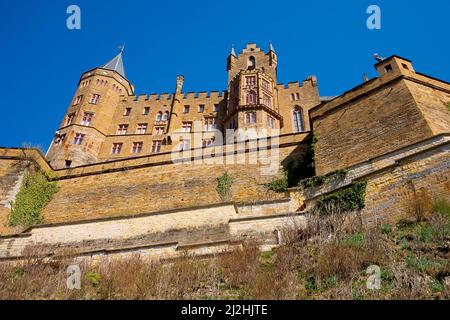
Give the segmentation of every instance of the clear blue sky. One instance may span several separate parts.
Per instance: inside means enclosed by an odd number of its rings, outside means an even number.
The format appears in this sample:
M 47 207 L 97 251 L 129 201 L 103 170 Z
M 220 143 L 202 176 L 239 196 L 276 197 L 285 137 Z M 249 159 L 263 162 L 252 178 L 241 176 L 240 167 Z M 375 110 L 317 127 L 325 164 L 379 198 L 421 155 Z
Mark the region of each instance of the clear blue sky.
M 0 80 L 2 119 L 2 132 L 0 146 L 21 146 L 24 141 L 47 148 L 73 96 L 81 73 L 106 62 L 116 54 L 118 45 L 126 43 L 124 58 L 127 77 L 136 86 L 136 93 L 173 92 L 177 73 L 185 76 L 184 91 L 226 90 L 226 60 L 231 44 L 240 52 L 247 42 L 255 42 L 265 50 L 271 39 L 278 54 L 278 82 L 285 83 L 303 79 L 312 74 L 317 76 L 321 96 L 337 95 L 361 83 L 364 71 L 371 77 L 375 76 L 373 53 L 385 56 L 397 54 L 413 60 L 416 70 L 449 81 L 450 77 L 450 41 L 449 32 L 450 0 L 412 1 L 401 0 L 281 1 L 154 1 L 116 0 L 102 1 L 72 0 L 22 1 L 2 0 L 0 4 L 1 74 Z M 382 30 L 370 30 L 366 28 L 366 8 L 372 4 L 380 5 L 382 12 Z M 80 30 L 71 31 L 66 28 L 66 8 L 72 4 L 79 5 L 82 13 Z

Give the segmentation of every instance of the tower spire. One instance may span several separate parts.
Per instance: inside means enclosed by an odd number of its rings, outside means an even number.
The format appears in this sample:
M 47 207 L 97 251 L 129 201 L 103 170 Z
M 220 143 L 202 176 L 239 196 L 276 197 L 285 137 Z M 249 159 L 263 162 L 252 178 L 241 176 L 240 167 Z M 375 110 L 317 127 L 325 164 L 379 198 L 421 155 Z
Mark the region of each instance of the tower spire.
M 271 41 L 269 41 L 269 51 L 271 51 L 275 52 L 274 48 Z
M 125 74 L 122 55 L 124 50 L 125 44 L 124 44 L 120 46 L 119 45 L 120 52 L 111 60 L 102 66 L 102 68 L 118 72 L 121 76 L 126 77 Z
M 234 44 L 232 44 L 231 49 L 230 55 L 232 55 L 236 57 L 235 51 L 234 48 Z

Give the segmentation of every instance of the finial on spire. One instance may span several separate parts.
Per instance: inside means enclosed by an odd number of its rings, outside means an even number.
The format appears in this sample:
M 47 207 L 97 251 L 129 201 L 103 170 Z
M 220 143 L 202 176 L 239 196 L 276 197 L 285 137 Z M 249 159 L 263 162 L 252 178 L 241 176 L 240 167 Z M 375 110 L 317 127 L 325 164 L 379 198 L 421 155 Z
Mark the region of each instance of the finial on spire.
M 272 44 L 272 41 L 269 41 L 269 51 L 271 51 L 275 52 L 274 48 Z
M 125 46 L 125 42 L 124 44 L 117 47 L 120 49 L 120 53 L 123 53 Z
M 233 43 L 231 47 L 231 51 L 230 55 L 236 56 L 234 48 L 234 44 Z

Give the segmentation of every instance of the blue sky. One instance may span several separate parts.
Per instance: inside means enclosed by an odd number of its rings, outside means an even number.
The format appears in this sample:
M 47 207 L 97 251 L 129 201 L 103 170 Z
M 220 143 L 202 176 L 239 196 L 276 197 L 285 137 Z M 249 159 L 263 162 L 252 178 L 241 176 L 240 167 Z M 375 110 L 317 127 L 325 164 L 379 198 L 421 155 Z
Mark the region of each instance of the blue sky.
M 450 81 L 450 43 L 448 18 L 450 14 L 450 2 L 446 0 L 414 1 L 345 0 L 337 1 L 212 1 L 119 1 L 115 0 L 101 1 L 90 0 L 26 1 L 1 0 L 0 5 L 0 34 L 1 44 L 0 57 L 2 74 L 0 78 L 1 106 L 3 117 L 0 147 L 20 146 L 25 142 L 40 146 L 46 150 L 74 94 L 81 72 L 108 62 L 118 51 L 117 46 L 126 42 L 124 58 L 127 77 L 136 86 L 136 93 L 173 92 L 176 74 L 185 75 L 184 91 L 226 90 L 226 59 L 232 43 L 239 52 L 248 42 L 255 42 L 266 51 L 270 39 L 278 55 L 278 82 L 300 81 L 312 74 L 317 76 L 321 95 L 337 95 L 361 83 L 365 72 L 371 77 L 375 76 L 373 53 L 385 56 L 396 54 L 413 60 L 415 69 L 446 81 Z M 66 26 L 66 8 L 74 3 L 81 8 L 81 30 L 68 30 Z M 372 4 L 379 5 L 382 13 L 382 30 L 368 30 L 366 8 Z

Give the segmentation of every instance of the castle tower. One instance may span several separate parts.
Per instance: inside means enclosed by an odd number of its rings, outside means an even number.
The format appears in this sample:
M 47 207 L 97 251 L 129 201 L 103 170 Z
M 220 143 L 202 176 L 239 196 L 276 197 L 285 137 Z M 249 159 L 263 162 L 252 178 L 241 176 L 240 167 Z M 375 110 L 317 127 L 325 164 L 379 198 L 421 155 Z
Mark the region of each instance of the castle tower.
M 267 129 L 269 134 L 274 129 L 280 129 L 283 125 L 283 119 L 279 112 L 279 107 L 277 91 L 277 56 L 271 42 L 267 54 L 254 44 L 249 44 L 237 57 L 233 48 L 227 60 L 228 82 L 228 88 L 229 96 L 227 110 L 227 114 L 224 120 L 224 129 L 253 128 L 257 130 L 262 129 Z
M 47 159 L 54 168 L 70 167 L 97 162 L 99 151 L 107 133 L 110 129 L 112 116 L 122 96 L 133 95 L 133 88 L 125 76 L 122 56 L 123 52 L 123 47 L 114 58 L 102 66 L 83 73 L 81 77 L 73 99 L 57 131 L 47 154 Z

